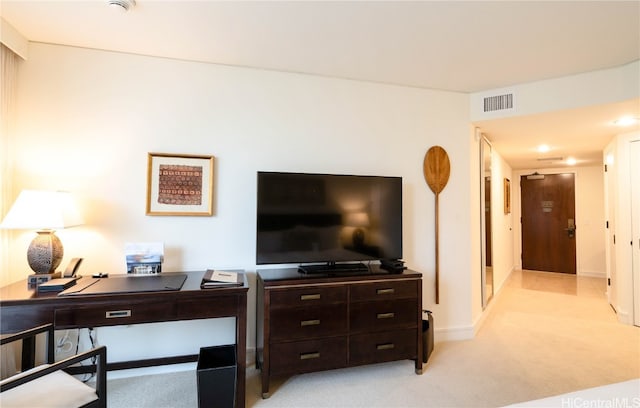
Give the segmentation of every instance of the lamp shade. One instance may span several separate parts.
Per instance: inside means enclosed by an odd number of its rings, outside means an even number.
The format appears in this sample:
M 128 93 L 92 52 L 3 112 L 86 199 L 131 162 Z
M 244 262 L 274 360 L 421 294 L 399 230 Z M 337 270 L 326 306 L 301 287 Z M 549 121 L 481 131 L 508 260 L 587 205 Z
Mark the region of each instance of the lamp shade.
M 354 227 L 368 227 L 370 223 L 369 216 L 367 212 L 361 211 L 359 212 L 354 212 L 346 214 L 346 225 Z
M 83 224 L 82 218 L 76 207 L 70 192 L 54 191 L 23 190 L 18 197 L 0 225 L 0 228 L 11 229 L 53 230 L 67 228 Z
M 54 274 L 63 257 L 64 251 L 60 239 L 55 235 L 54 230 L 81 225 L 83 221 L 77 209 L 70 193 L 57 191 L 45 191 L 23 190 L 18 197 L 0 225 L 4 229 L 28 229 L 37 230 L 38 234 L 31 243 L 27 252 L 27 260 L 32 270 L 37 274 Z

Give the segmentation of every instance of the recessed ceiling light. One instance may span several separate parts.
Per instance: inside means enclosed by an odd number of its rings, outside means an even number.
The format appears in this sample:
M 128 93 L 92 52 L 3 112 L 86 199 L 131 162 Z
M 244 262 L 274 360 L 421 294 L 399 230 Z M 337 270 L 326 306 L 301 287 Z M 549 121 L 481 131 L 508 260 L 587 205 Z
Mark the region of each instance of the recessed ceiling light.
M 548 145 L 544 144 L 537 146 L 537 151 L 541 153 L 545 153 L 549 151 L 550 149 L 550 147 Z
M 567 157 L 566 164 L 571 166 L 575 165 L 577 161 L 576 160 L 575 158 L 571 157 L 569 157 L 568 159 Z
M 626 127 L 627 126 L 631 126 L 637 124 L 640 120 L 638 117 L 629 116 L 625 116 L 618 119 L 613 122 L 616 126 Z
M 606 157 L 606 163 L 610 165 L 613 165 L 615 160 L 613 155 L 612 154 L 608 154 Z

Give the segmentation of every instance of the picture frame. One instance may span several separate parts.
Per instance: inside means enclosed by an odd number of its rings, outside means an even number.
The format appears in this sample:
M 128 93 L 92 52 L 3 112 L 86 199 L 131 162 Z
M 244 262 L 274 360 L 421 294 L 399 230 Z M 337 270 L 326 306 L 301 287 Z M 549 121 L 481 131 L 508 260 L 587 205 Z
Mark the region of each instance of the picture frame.
M 503 180 L 504 186 L 504 214 L 509 214 L 511 211 L 511 204 L 510 185 L 510 181 L 508 178 L 504 178 L 504 182 Z
M 213 212 L 213 171 L 214 157 L 209 155 L 201 155 L 158 153 L 153 152 L 148 154 L 147 182 L 146 215 L 177 216 L 211 216 Z

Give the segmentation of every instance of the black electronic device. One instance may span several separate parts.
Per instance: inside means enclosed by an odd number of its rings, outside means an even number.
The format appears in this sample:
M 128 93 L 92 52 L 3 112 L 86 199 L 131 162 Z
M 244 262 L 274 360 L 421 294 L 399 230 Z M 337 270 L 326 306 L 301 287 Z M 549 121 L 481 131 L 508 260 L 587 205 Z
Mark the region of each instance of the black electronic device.
M 51 278 L 37 282 L 36 284 L 39 292 L 60 292 L 76 284 L 76 280 L 80 278 L 80 276 L 76 276 L 76 273 L 83 259 L 84 258 L 73 258 L 69 263 L 61 275 L 59 271 L 54 274 L 50 274 Z
M 56 278 L 43 283 L 39 284 L 37 288 L 38 292 L 60 292 L 75 285 L 78 278 L 74 277 L 68 277 L 64 278 Z
M 83 260 L 83 258 L 73 258 L 69 263 L 64 272 L 63 275 L 64 278 L 71 278 L 76 276 L 76 273 L 79 267 Z
M 301 264 L 305 271 L 311 270 L 315 273 L 340 272 L 339 264 L 388 259 L 398 259 L 402 257 L 402 177 L 273 172 L 257 172 L 256 264 Z M 318 268 L 305 268 L 318 263 Z
M 390 259 L 392 260 L 384 259 L 380 261 L 380 267 L 390 272 L 399 273 L 406 269 L 408 268 L 404 265 L 404 261 L 396 259 Z

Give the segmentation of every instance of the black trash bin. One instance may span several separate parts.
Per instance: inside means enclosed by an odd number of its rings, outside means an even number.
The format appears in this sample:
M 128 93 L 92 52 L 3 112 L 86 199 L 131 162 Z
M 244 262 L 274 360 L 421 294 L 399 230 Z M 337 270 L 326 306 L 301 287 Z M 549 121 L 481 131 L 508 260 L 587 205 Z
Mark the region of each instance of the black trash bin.
M 428 359 L 432 352 L 434 347 L 434 338 L 433 317 L 431 311 L 425 310 L 423 311 L 426 315 L 422 322 L 422 328 L 423 350 L 423 363 L 427 363 Z
M 225 345 L 221 346 L 204 347 L 200 349 L 199 357 L 197 365 L 197 382 L 198 404 L 198 408 L 233 408 L 235 405 L 236 383 L 237 372 L 236 353 L 235 345 Z

